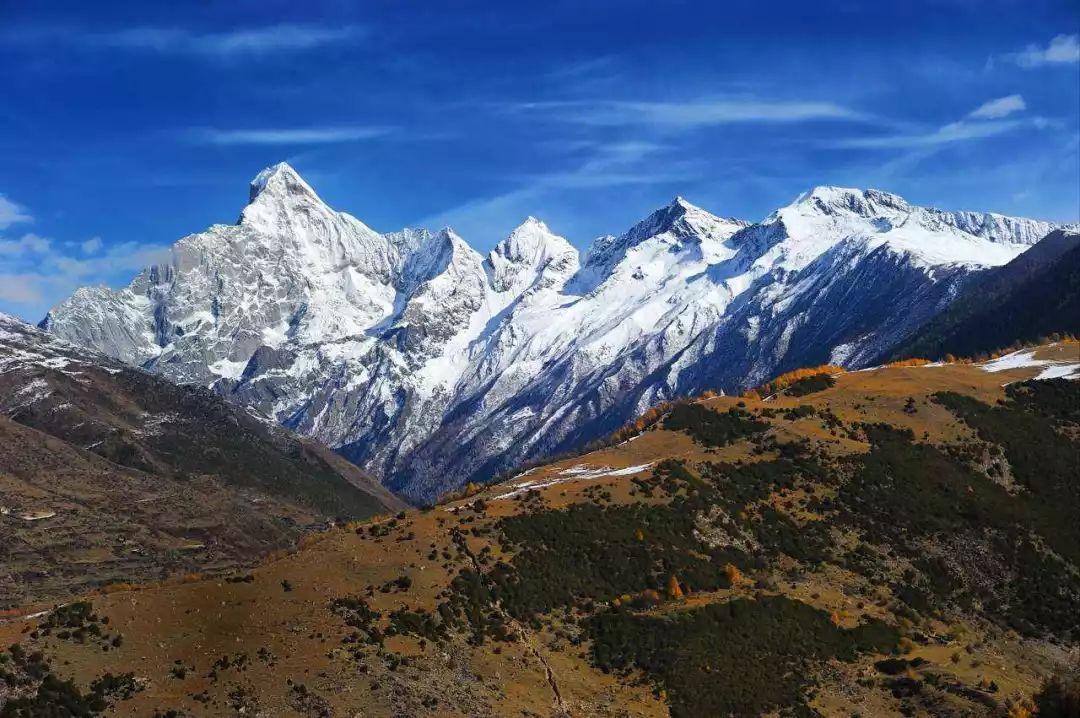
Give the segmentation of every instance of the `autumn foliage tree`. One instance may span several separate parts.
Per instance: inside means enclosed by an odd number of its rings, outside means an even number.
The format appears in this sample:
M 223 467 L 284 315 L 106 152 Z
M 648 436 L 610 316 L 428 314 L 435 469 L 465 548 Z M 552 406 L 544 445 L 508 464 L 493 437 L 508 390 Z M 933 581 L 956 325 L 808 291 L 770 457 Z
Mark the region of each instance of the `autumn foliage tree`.
M 912 367 L 924 366 L 932 363 L 931 360 L 924 358 L 908 358 L 890 362 L 884 366 L 889 368 Z
M 725 566 L 725 573 L 732 586 L 737 587 L 746 581 L 745 577 L 738 567 L 731 563 L 727 563 Z
M 670 599 L 676 600 L 684 598 L 684 593 L 676 576 L 673 573 L 669 578 L 667 588 L 667 594 Z
M 769 382 L 763 384 L 752 391 L 757 397 L 774 395 L 802 379 L 824 374 L 831 375 L 845 373 L 846 369 L 836 365 L 825 364 L 820 366 L 800 368 L 781 374 Z M 749 396 L 752 392 L 748 392 L 743 396 Z

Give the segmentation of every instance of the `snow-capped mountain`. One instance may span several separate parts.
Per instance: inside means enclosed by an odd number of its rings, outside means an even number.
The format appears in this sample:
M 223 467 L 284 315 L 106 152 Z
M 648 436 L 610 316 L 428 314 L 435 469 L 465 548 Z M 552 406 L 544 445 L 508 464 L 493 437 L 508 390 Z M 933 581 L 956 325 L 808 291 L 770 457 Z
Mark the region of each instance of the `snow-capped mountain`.
M 598 238 L 584 256 L 540 221 L 530 217 L 484 258 L 451 230 L 378 233 L 350 215 L 333 211 L 287 164 L 260 172 L 237 225 L 219 225 L 177 241 L 169 263 L 147 268 L 125 289 L 83 288 L 51 311 L 41 325 L 57 334 L 181 382 L 200 383 L 339 450 L 409 497 L 426 501 L 471 479 L 485 479 L 518 463 L 603 435 L 655 401 L 716 386 L 735 390 L 797 365 L 826 359 L 857 366 L 908 336 L 915 327 L 950 303 L 962 278 L 979 268 L 1007 263 L 1054 228 L 1049 223 L 1001 216 L 920 208 L 884 191 L 819 187 L 757 224 L 720 218 L 677 198 L 621 235 Z

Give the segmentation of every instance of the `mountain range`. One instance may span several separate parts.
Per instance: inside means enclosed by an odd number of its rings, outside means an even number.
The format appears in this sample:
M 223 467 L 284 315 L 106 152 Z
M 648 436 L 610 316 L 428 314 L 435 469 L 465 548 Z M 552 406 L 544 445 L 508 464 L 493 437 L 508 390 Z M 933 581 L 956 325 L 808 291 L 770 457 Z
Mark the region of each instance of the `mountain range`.
M 168 261 L 146 268 L 125 288 L 84 287 L 49 312 L 42 329 L 179 383 L 199 385 L 290 429 L 321 440 L 412 501 L 427 502 L 470 481 L 484 481 L 527 460 L 553 454 L 605 435 L 660 401 L 713 388 L 738 391 L 791 368 L 828 362 L 858 369 L 896 348 L 953 302 L 973 274 L 1014 260 L 1056 227 L 1050 223 L 989 213 L 955 212 L 913 206 L 899 196 L 876 190 L 817 187 L 757 223 L 719 217 L 678 198 L 621 234 L 597 238 L 584 254 L 533 217 L 529 218 L 484 257 L 450 229 L 379 233 L 350 215 L 330 209 L 291 167 L 281 163 L 258 174 L 236 225 L 217 225 L 177 241 Z

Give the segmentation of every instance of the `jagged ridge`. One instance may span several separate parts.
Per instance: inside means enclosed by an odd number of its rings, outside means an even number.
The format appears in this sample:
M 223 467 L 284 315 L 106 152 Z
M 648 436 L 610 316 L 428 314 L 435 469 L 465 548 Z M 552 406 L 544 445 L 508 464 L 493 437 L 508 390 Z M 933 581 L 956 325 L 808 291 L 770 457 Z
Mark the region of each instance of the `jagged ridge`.
M 884 191 L 819 187 L 757 224 L 719 218 L 678 197 L 621 235 L 598 238 L 584 256 L 540 221 L 531 217 L 484 258 L 452 231 L 407 230 L 381 235 L 352 216 L 329 209 L 293 169 L 283 163 L 259 173 L 237 225 L 218 225 L 177 242 L 170 262 L 144 271 L 124 290 L 80 289 L 42 322 L 50 331 L 181 382 L 201 383 L 303 433 L 318 437 L 416 500 L 428 500 L 471 479 L 485 479 L 522 461 L 603 435 L 653 402 L 710 386 L 736 389 L 802 363 L 828 359 L 858 366 L 900 341 L 950 302 L 959 279 L 977 267 L 1005 264 L 1054 227 L 1034 220 L 920 208 Z

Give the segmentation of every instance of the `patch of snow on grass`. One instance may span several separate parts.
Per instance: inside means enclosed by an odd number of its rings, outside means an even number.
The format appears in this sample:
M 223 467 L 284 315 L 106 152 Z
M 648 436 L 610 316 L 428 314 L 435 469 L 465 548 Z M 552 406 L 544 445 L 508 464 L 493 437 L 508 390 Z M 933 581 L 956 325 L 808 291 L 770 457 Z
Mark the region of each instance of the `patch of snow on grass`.
M 1043 380 L 1057 378 L 1073 378 L 1080 379 L 1080 363 L 1074 363 L 1070 364 L 1058 364 L 1045 368 L 1034 378 L 1037 380 Z
M 1056 378 L 1069 378 L 1080 379 L 1080 363 L 1041 359 L 1035 359 L 1035 350 L 1020 350 L 994 360 L 978 365 L 985 371 L 993 373 L 1011 369 L 1045 367 L 1033 378 L 1037 380 L 1044 380 Z
M 528 481 L 517 486 L 514 490 L 495 496 L 492 500 L 508 499 L 534 489 L 544 488 L 566 482 L 581 479 L 588 480 L 609 477 L 626 476 L 640 473 L 651 467 L 654 463 L 648 463 L 619 469 L 613 469 L 609 467 L 590 467 L 586 465 L 577 465 L 559 472 L 556 478 L 543 481 Z
M 1006 355 L 994 360 L 989 361 L 979 365 L 982 370 L 992 373 L 1019 368 L 1045 366 L 1054 362 L 1043 360 L 1034 359 L 1035 350 L 1021 350 Z

